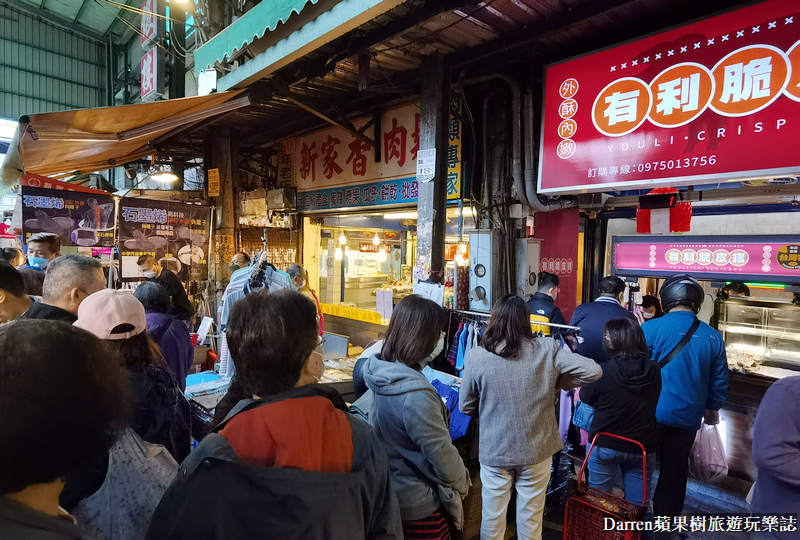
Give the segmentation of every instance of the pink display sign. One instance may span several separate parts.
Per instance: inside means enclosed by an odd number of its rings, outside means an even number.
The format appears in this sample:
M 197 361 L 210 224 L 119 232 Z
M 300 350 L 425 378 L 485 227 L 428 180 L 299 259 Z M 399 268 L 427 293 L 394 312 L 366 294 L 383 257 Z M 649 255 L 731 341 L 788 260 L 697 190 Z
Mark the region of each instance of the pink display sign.
M 613 265 L 616 273 L 628 276 L 657 276 L 686 273 L 705 279 L 757 279 L 776 278 L 782 280 L 800 280 L 800 237 L 688 237 L 684 239 L 667 238 L 616 237 L 614 241 L 613 256 Z

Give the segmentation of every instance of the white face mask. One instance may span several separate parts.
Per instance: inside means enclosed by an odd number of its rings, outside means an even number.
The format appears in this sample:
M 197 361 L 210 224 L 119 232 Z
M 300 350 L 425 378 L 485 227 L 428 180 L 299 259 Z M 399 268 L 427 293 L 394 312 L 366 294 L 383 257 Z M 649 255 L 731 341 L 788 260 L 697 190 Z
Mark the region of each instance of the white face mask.
M 431 354 L 421 362 L 422 366 L 424 367 L 428 365 L 441 353 L 444 348 L 444 343 L 445 335 L 443 331 L 440 338 Z
M 154 270 L 147 270 L 149 271 L 144 271 L 142 272 L 143 276 L 149 279 L 152 279 L 157 277 L 157 272 Z
M 643 318 L 646 320 L 652 319 L 654 316 L 654 314 L 646 312 L 643 312 Z

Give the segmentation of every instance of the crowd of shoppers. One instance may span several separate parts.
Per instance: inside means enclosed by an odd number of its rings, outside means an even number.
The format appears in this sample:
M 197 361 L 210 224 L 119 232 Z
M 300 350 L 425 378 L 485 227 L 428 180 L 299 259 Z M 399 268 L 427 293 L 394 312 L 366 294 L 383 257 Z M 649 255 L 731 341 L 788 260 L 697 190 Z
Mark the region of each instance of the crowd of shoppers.
M 368 422 L 352 414 L 338 392 L 318 383 L 323 373 L 318 304 L 303 290 L 308 281 L 301 267 L 291 269 L 295 291 L 249 293 L 233 305 L 227 325 L 227 341 L 237 366 L 236 389 L 229 394 L 227 409 L 218 408 L 218 425 L 192 452 L 189 406 L 182 392 L 193 351 L 184 323 L 173 318 L 175 297 L 157 283 L 143 283 L 135 293 L 107 289 L 98 261 L 74 254 L 46 260 L 41 302 L 27 295 L 21 271 L 0 260 L 0 358 L 0 482 L 0 538 L 86 538 L 84 528 L 97 539 L 256 538 L 262 530 L 281 538 L 454 539 L 465 523 L 461 500 L 471 490 L 470 472 L 450 437 L 448 409 L 422 370 L 444 349 L 445 310 L 431 301 L 412 294 L 397 304 L 384 339 L 362 361 Z M 652 503 L 655 515 L 680 514 L 685 496 L 688 454 L 700 423 L 715 423 L 727 392 L 727 364 L 720 334 L 695 318 L 704 297 L 700 284 L 687 275 L 667 279 L 660 292 L 665 314 L 649 318 L 642 327 L 621 304 L 625 284 L 615 276 L 602 279 L 598 301 L 579 307 L 573 318 L 583 337 L 578 354 L 532 332 L 529 306 L 521 297 L 504 296 L 494 306 L 480 344 L 467 353 L 459 397 L 461 411 L 478 419 L 483 539 L 504 539 L 510 495 L 516 491 L 516 537 L 539 540 L 552 455 L 562 449 L 555 413 L 557 391 L 579 388 L 580 400 L 595 409 L 589 436 L 607 432 L 635 442 L 600 436 L 588 462 L 590 486 L 610 492 L 621 475 L 626 499 L 638 504 L 648 497 L 641 487 L 652 478 L 657 453 L 661 472 Z M 752 507 L 757 511 L 793 511 L 797 502 L 798 378 L 788 378 L 771 387 L 756 418 L 753 455 L 759 471 Z M 558 282 L 541 275 L 542 301 L 556 300 Z

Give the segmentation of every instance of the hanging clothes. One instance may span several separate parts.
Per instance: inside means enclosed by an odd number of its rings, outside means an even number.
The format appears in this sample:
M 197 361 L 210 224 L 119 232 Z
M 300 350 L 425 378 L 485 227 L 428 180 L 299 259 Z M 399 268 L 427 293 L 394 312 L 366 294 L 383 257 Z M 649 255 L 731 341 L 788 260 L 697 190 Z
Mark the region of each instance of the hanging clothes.
M 474 323 L 468 324 L 468 332 L 465 347 L 465 355 L 473 348 L 473 344 L 475 331 L 475 327 Z
M 464 362 L 464 357 L 466 353 L 467 341 L 469 333 L 468 329 L 470 325 L 465 325 L 459 337 L 458 344 L 457 361 L 455 366 L 458 371 L 463 370 Z
M 573 402 L 572 398 L 574 390 L 565 391 L 561 389 L 560 393 L 559 406 L 559 433 L 563 444 L 567 441 L 569 429 L 571 424 L 573 413 Z
M 459 323 L 458 327 L 454 335 L 452 343 L 447 356 L 447 360 L 451 365 L 456 366 L 458 358 L 460 336 L 463 331 L 464 323 Z

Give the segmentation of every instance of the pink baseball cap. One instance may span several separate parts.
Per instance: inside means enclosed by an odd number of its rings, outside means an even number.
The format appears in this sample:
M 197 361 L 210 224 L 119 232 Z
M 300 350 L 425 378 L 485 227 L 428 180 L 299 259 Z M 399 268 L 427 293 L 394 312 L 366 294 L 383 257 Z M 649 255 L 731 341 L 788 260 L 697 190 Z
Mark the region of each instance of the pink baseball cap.
M 74 325 L 87 331 L 104 340 L 116 340 L 127 339 L 143 332 L 147 329 L 145 310 L 140 301 L 135 298 L 131 292 L 111 289 L 103 289 L 87 297 L 80 305 L 78 309 L 78 319 Z M 123 332 L 112 332 L 119 325 L 128 325 L 132 327 Z

